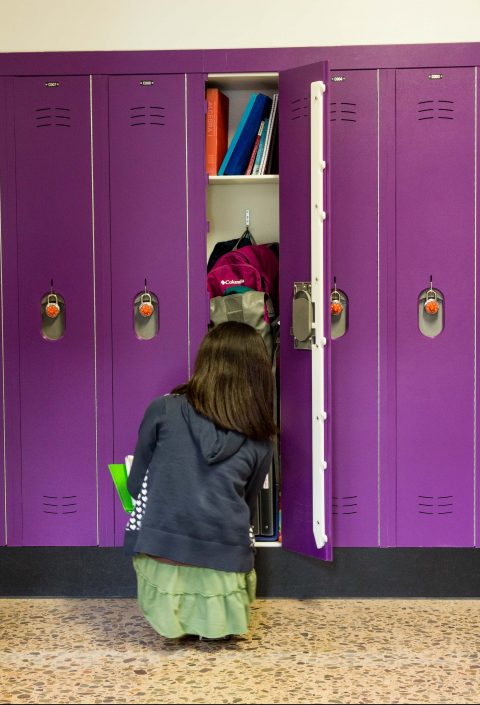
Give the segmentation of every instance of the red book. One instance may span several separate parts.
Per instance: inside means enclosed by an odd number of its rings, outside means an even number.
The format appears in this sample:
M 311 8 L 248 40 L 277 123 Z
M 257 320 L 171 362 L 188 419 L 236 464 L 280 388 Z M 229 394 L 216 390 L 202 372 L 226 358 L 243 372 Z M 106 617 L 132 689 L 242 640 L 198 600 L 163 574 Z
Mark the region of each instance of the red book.
M 263 130 L 264 124 L 263 119 L 260 124 L 259 129 L 257 134 L 252 152 L 248 166 L 245 172 L 245 175 L 251 175 L 255 161 L 256 155 L 259 147 L 261 136 Z
M 214 88 L 208 88 L 206 92 L 207 107 L 206 124 L 206 172 L 210 175 L 216 175 L 224 158 L 227 151 L 228 143 L 228 124 L 229 98 L 218 89 Z

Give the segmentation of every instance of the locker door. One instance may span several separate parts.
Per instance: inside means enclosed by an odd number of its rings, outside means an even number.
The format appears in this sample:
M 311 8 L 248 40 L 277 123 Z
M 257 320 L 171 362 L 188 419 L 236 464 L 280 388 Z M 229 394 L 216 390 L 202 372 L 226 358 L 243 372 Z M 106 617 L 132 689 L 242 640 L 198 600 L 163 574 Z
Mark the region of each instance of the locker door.
M 330 252 L 327 178 L 328 170 L 328 121 L 323 120 L 327 93 L 321 91 L 322 86 L 328 90 L 328 74 L 326 62 L 280 72 L 279 96 L 280 193 L 280 241 L 281 245 L 280 280 L 281 346 L 280 356 L 281 388 L 282 527 L 284 548 L 328 560 L 332 558 L 331 478 L 331 419 L 329 313 Z M 310 297 L 314 303 L 315 340 L 308 346 Z M 291 333 L 292 326 L 297 335 L 296 348 Z
M 23 545 L 97 545 L 97 504 L 96 429 L 91 177 L 90 102 L 89 77 L 59 77 L 15 78 L 15 146 L 18 258 L 18 289 L 16 293 L 16 309 L 19 340 L 18 356 L 20 389 L 22 517 L 23 515 Z M 45 337 L 45 308 L 41 303 L 50 291 L 52 279 L 54 289 L 64 300 L 65 324 L 63 335 L 56 340 Z M 10 466 L 10 473 L 20 472 L 20 468 Z
M 475 70 L 470 68 L 398 70 L 396 91 L 397 159 L 397 246 L 397 543 L 401 546 L 474 546 L 474 455 L 475 265 Z M 443 299 L 443 324 L 424 311 L 420 295 L 430 288 L 430 278 Z
M 11 135 L 8 129 L 7 108 L 7 81 L 3 78 L 0 82 L 0 207 L 0 238 L 1 256 L 0 265 L 2 269 L 1 314 L 3 324 L 4 308 L 3 285 L 4 251 L 3 243 L 6 231 L 5 224 L 7 210 L 5 202 L 7 187 L 7 169 L 9 140 L 11 143 Z M 7 502 L 6 485 L 6 469 L 4 460 L 5 456 L 3 444 L 4 432 L 3 403 L 2 404 L 1 419 L 2 441 L 1 445 L 0 480 L 0 547 L 6 544 L 8 531 L 6 506 Z M 2 337 L 1 343 L 2 383 L 2 403 L 5 395 L 4 370 L 4 342 Z
M 157 396 L 170 392 L 174 386 L 188 379 L 188 281 L 185 84 L 185 75 L 156 75 L 152 76 L 122 76 L 109 78 L 111 226 L 113 384 L 114 462 L 123 462 L 125 455 L 133 453 L 140 423 L 147 405 Z M 142 321 L 139 316 L 138 298 L 145 289 L 145 279 L 147 290 L 153 296 L 155 322 Z M 116 512 L 116 541 L 122 543 L 126 515 L 117 501 Z
M 328 283 L 333 290 L 335 279 L 343 310 L 332 317 L 332 402 L 333 424 L 333 506 L 335 546 L 378 546 L 378 382 L 378 293 L 379 253 L 377 240 L 378 226 L 378 104 L 377 71 L 330 71 L 329 119 L 331 134 L 331 177 L 332 281 Z

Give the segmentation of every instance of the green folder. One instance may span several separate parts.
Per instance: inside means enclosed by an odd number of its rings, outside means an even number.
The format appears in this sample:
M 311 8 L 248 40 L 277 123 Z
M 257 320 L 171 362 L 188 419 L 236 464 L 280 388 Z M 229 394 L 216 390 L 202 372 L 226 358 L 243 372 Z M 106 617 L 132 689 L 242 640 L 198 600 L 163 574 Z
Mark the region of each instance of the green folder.
M 129 493 L 127 487 L 127 473 L 125 464 L 109 464 L 108 466 L 116 489 L 124 510 L 130 514 L 133 510 L 134 506 L 132 498 Z

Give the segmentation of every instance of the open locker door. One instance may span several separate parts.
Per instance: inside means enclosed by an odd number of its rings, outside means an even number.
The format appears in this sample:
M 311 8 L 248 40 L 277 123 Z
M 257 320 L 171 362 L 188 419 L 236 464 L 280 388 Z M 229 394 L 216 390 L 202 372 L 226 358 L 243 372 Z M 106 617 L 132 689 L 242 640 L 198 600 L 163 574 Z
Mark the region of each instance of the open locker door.
M 332 493 L 330 387 L 330 253 L 327 207 L 329 190 L 327 186 L 328 121 L 324 119 L 328 78 L 327 62 L 322 62 L 280 72 L 279 94 L 280 200 L 280 302 L 281 324 L 280 361 L 281 432 L 280 443 L 282 475 L 282 523 L 283 545 L 286 549 L 326 560 L 332 560 Z

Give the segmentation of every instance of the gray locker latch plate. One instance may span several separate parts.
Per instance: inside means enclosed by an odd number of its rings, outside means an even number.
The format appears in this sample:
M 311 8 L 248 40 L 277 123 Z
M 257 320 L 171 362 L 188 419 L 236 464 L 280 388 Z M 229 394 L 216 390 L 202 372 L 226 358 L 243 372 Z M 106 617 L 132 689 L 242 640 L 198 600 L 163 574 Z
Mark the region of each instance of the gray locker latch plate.
M 301 349 L 311 350 L 314 339 L 313 320 L 314 322 L 314 304 L 311 298 L 311 282 L 295 282 L 293 291 L 292 312 L 292 326 L 291 333 L 294 338 L 294 348 Z

